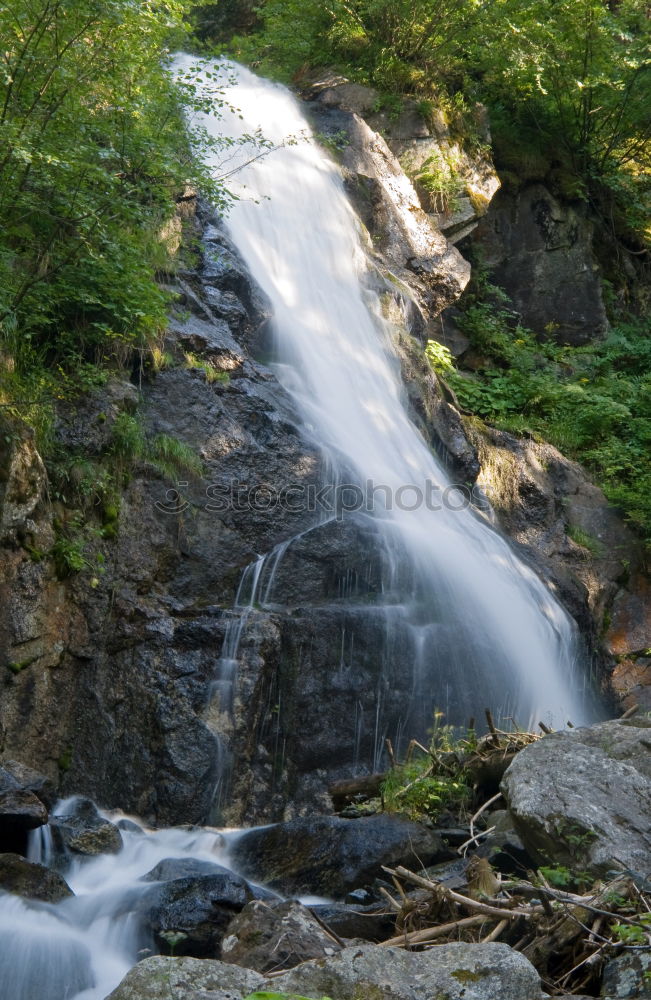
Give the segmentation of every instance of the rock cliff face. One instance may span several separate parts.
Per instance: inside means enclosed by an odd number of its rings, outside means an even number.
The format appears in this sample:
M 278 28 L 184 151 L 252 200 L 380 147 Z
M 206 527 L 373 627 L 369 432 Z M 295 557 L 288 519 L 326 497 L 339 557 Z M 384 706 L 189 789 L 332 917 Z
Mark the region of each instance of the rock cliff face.
M 602 338 L 609 327 L 602 298 L 600 271 L 593 248 L 593 228 L 584 209 L 578 204 L 561 203 L 542 182 L 531 182 L 516 192 L 502 190 L 497 195 L 471 238 L 473 246 L 490 272 L 495 283 L 508 293 L 523 324 L 544 339 L 553 339 L 562 344 L 580 345 Z
M 378 754 L 375 709 L 380 691 L 388 727 L 410 726 L 402 708 L 408 697 L 407 643 L 385 644 L 373 600 L 382 586 L 383 558 L 370 523 L 353 517 L 316 526 L 314 512 L 291 502 L 289 487 L 315 491 L 323 478 L 322 459 L 303 434 L 289 399 L 264 363 L 268 309 L 216 219 L 201 207 L 192 225 L 200 244 L 195 264 L 168 279 L 179 297 L 164 345 L 172 362 L 156 374 L 135 374 L 131 382 L 115 380 L 61 412 L 56 434 L 62 444 L 100 455 L 120 415 L 137 409 L 149 434 L 170 434 L 199 452 L 205 468 L 202 479 L 173 483 L 142 461 L 122 496 L 116 536 L 91 542 L 87 569 L 60 580 L 51 554 L 59 509 L 50 501 L 46 471 L 27 430 L 7 423 L 1 444 L 0 491 L 2 578 L 0 582 L 1 753 L 47 772 L 61 791 L 87 794 L 106 807 L 122 807 L 157 823 L 201 822 L 216 815 L 212 805 L 221 784 L 230 783 L 233 803 L 225 818 L 237 822 L 287 818 L 317 804 L 328 812 L 327 778 L 348 774 L 356 762 Z M 318 128 L 326 136 L 346 135 L 341 157 L 346 183 L 368 231 L 373 286 L 396 321 L 396 337 L 414 418 L 463 483 L 473 481 L 501 449 L 519 466 L 517 495 L 540 493 L 541 527 L 521 538 L 526 510 L 505 501 L 504 526 L 537 558 L 588 634 L 597 635 L 620 569 L 595 565 L 586 575 L 581 553 L 555 559 L 570 546 L 558 508 L 569 475 L 576 495 L 587 497 L 587 482 L 575 468 L 546 479 L 522 444 L 512 441 L 482 441 L 467 432 L 422 359 L 422 346 L 440 310 L 454 301 L 468 281 L 469 267 L 422 210 L 390 147 L 354 112 L 331 100 L 313 105 Z M 296 539 L 281 561 L 269 560 L 256 592 L 266 609 L 251 597 L 252 573 L 243 580 L 239 604 L 251 603 L 241 641 L 239 674 L 234 689 L 220 672 L 219 655 L 239 616 L 231 611 L 245 567 L 291 538 Z M 200 366 L 187 366 L 186 353 L 210 362 L 221 377 L 210 381 Z M 220 700 L 213 696 L 221 675 Z

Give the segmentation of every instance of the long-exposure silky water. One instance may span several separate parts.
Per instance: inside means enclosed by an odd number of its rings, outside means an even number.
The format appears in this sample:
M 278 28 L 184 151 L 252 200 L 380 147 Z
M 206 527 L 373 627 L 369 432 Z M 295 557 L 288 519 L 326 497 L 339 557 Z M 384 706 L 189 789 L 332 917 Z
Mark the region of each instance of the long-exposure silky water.
M 171 829 L 156 831 L 147 829 L 134 820 L 109 816 L 121 826 L 122 848 L 119 852 L 91 857 L 54 855 L 49 826 L 33 832 L 30 841 L 29 858 L 33 861 L 59 867 L 75 895 L 55 904 L 22 899 L 7 893 L 0 894 L 0 997 L 7 1000 L 102 1000 L 115 988 L 131 966 L 155 949 L 151 936 L 144 928 L 142 901 L 157 883 L 145 878 L 164 858 L 218 864 L 228 860 L 226 838 L 216 831 Z M 53 812 L 60 820 L 76 806 L 73 798 L 57 804 Z
M 430 483 L 443 490 L 449 483 L 446 473 L 409 417 L 389 330 L 363 281 L 369 266 L 360 239 L 360 225 L 346 197 L 338 167 L 314 139 L 299 103 L 286 88 L 260 78 L 241 66 L 216 61 L 212 71 L 224 73 L 226 99 L 239 109 L 203 116 L 203 126 L 211 133 L 236 139 L 260 129 L 275 149 L 262 157 L 244 146 L 240 151 L 241 169 L 233 175 L 233 152 L 229 150 L 229 184 L 239 197 L 226 219 L 231 236 L 252 274 L 272 302 L 277 377 L 294 400 L 307 432 L 346 482 L 381 484 L 385 494 L 395 497 L 402 486 L 415 486 L 424 496 Z M 575 624 L 545 585 L 487 522 L 470 509 L 430 509 L 423 503 L 408 511 L 393 503 L 373 514 L 392 550 L 401 549 L 411 583 L 391 604 L 379 626 L 389 632 L 399 626 L 412 645 L 413 695 L 425 723 L 436 705 L 449 710 L 448 721 L 462 723 L 489 705 L 525 724 L 542 719 L 554 725 L 588 722 L 598 711 L 588 683 Z M 177 70 L 189 70 L 191 60 L 184 56 L 177 58 Z

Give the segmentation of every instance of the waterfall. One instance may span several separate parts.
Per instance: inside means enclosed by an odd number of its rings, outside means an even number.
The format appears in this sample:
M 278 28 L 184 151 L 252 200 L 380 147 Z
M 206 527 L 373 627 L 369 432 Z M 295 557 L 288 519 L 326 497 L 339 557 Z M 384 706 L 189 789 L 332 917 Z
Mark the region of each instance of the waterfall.
M 228 180 L 238 199 L 226 217 L 230 235 L 251 272 L 273 304 L 274 367 L 279 381 L 293 398 L 307 434 L 329 460 L 338 481 L 377 497 L 372 515 L 389 550 L 401 553 L 403 591 L 386 598 L 384 619 L 377 627 L 408 638 L 412 668 L 412 702 L 428 718 L 436 705 L 450 712 L 450 721 L 461 723 L 490 706 L 525 725 L 542 720 L 555 726 L 590 722 L 596 713 L 575 624 L 542 581 L 483 516 L 462 503 L 426 504 L 417 497 L 440 496 L 454 485 L 409 416 L 388 324 L 382 318 L 378 300 L 364 285 L 369 266 L 360 238 L 360 225 L 346 197 L 338 167 L 314 139 L 298 101 L 283 87 L 258 77 L 243 67 L 228 64 L 227 100 L 239 110 L 199 116 L 208 132 L 236 139 L 259 128 L 276 149 L 258 158 L 250 148 L 240 148 L 241 169 Z M 187 70 L 191 60 L 182 55 L 176 66 Z M 229 172 L 233 169 L 233 150 L 229 150 Z M 219 156 L 215 155 L 214 170 L 220 172 Z

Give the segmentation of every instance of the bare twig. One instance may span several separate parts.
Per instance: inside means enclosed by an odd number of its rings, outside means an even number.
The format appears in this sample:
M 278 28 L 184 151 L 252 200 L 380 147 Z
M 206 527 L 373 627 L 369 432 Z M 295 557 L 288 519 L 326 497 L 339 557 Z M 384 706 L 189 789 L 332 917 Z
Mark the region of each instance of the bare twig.
M 483 831 L 481 831 L 467 840 L 457 849 L 457 853 L 464 854 L 466 848 L 472 844 L 477 844 L 480 838 L 484 837 L 495 830 L 495 825 Z
M 496 941 L 509 924 L 509 920 L 505 919 L 497 924 L 489 934 L 482 939 L 481 943 L 490 943 Z
M 470 839 L 463 844 L 458 849 L 459 854 L 473 842 L 476 842 L 477 839 L 474 832 L 474 824 L 484 812 L 500 798 L 502 797 L 501 791 L 499 792 L 481 806 L 479 810 L 471 817 L 469 825 L 470 833 Z
M 447 935 L 453 932 L 458 928 L 477 926 L 485 922 L 485 917 L 476 915 L 470 917 L 466 917 L 455 921 L 403 934 L 381 942 L 381 946 L 406 946 L 414 944 L 421 944 Z
M 392 875 L 396 875 L 419 886 L 430 890 L 440 897 L 454 902 L 468 909 L 498 917 L 502 919 L 515 919 L 522 917 L 529 919 L 536 913 L 541 911 L 542 907 L 531 906 L 528 910 L 516 908 L 507 910 L 471 899 L 456 892 L 442 885 L 417 875 L 402 866 L 398 866 L 395 870 L 384 867 L 383 870 Z

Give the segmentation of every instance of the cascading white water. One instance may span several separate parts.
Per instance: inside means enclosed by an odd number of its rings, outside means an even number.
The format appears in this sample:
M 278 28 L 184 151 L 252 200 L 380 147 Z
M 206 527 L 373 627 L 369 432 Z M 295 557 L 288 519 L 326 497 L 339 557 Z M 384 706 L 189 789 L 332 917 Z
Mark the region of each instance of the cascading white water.
M 244 261 L 273 304 L 277 377 L 294 399 L 309 434 L 319 444 L 345 482 L 385 487 L 394 500 L 401 487 L 414 485 L 426 496 L 428 482 L 443 490 L 450 481 L 409 417 L 388 331 L 363 284 L 368 264 L 361 246 L 359 224 L 346 198 L 338 168 L 314 140 L 298 103 L 286 89 L 229 63 L 226 97 L 240 112 L 203 116 L 202 125 L 213 134 L 237 138 L 258 128 L 278 148 L 261 158 L 245 147 L 240 152 L 242 169 L 228 181 L 239 197 L 226 222 Z M 577 638 L 574 623 L 534 572 L 518 559 L 505 540 L 472 510 L 430 509 L 422 503 L 412 511 L 395 505 L 374 511 L 389 543 L 403 550 L 414 584 L 387 610 L 411 632 L 414 700 L 451 708 L 459 723 L 490 705 L 515 715 L 522 724 L 543 719 L 556 725 L 589 721 L 596 713 L 584 672 L 577 663 Z M 188 71 L 191 59 L 180 55 L 176 70 Z M 234 169 L 230 150 L 228 170 Z
M 206 830 L 191 831 L 179 829 L 151 831 L 131 819 L 122 829 L 123 849 L 118 853 L 68 861 L 62 872 L 75 895 L 56 904 L 24 900 L 0 891 L 0 997 L 11 1000 L 103 1000 L 118 984 L 132 965 L 147 954 L 152 944 L 143 931 L 141 918 L 137 911 L 138 901 L 155 883 L 141 880 L 162 860 L 172 858 L 228 864 L 228 836 Z M 29 859 L 36 862 L 53 864 L 49 827 L 31 834 Z M 75 804 L 72 798 L 58 804 L 54 811 L 60 817 Z M 119 816 L 109 814 L 107 818 L 119 821 Z

